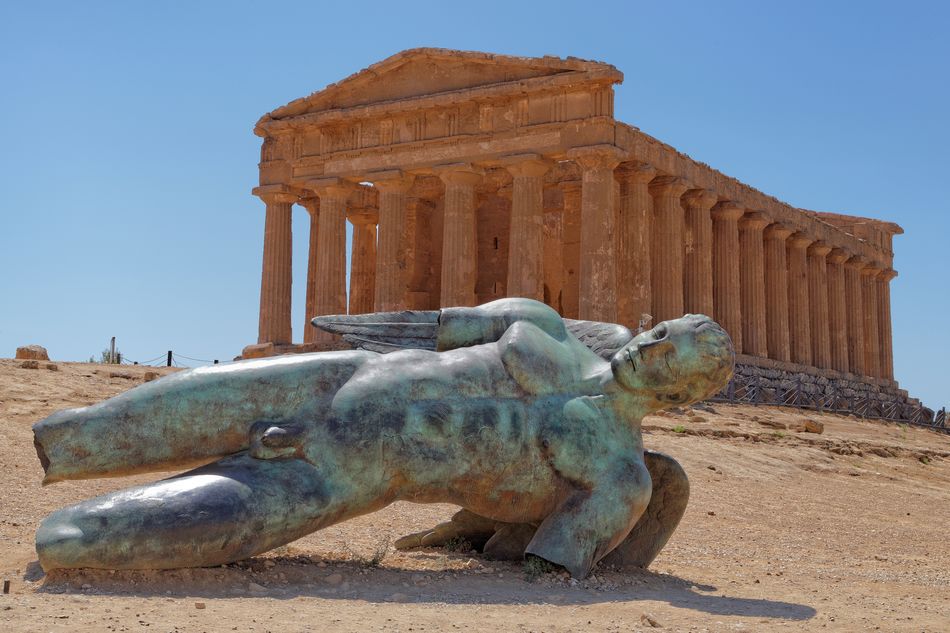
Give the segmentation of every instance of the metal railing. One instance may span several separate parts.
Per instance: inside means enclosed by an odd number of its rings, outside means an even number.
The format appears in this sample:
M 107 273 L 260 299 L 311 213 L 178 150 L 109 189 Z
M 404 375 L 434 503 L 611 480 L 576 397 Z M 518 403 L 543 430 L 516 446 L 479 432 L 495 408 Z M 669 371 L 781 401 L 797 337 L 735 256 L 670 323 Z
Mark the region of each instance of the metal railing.
M 945 407 L 935 413 L 925 407 L 897 399 L 898 398 L 882 399 L 856 393 L 845 394 L 833 385 L 830 390 L 817 386 L 808 390 L 800 377 L 796 380 L 789 380 L 792 386 L 767 386 L 761 377 L 736 375 L 721 392 L 709 399 L 710 401 L 743 404 L 785 406 L 831 413 L 851 414 L 868 419 L 878 419 L 915 425 L 950 434 Z

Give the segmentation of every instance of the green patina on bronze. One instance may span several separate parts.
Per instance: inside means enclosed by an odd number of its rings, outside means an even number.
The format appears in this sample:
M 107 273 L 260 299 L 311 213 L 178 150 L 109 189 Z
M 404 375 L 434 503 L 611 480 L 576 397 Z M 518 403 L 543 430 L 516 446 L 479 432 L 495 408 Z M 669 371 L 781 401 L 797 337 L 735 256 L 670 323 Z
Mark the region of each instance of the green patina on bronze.
M 360 349 L 281 357 L 192 370 L 166 377 L 90 407 L 56 413 L 34 426 L 36 448 L 47 474 L 44 482 L 170 469 L 218 459 L 173 478 L 112 493 L 52 513 L 37 531 L 37 550 L 43 568 L 167 568 L 216 565 L 262 552 L 338 522 L 376 510 L 398 500 L 455 503 L 480 520 L 487 551 L 532 554 L 561 565 L 581 578 L 609 552 L 617 563 L 646 565 L 665 543 L 682 514 L 689 488 L 681 469 L 667 457 L 643 452 L 639 421 L 650 411 L 704 399 L 724 386 L 732 374 L 734 358 L 729 336 L 706 316 L 688 315 L 635 336 L 619 325 L 566 321 L 544 304 L 524 299 L 505 299 L 474 308 L 449 308 L 439 311 L 316 318 L 315 325 L 339 333 Z M 398 544 L 405 547 L 425 543 L 415 534 Z

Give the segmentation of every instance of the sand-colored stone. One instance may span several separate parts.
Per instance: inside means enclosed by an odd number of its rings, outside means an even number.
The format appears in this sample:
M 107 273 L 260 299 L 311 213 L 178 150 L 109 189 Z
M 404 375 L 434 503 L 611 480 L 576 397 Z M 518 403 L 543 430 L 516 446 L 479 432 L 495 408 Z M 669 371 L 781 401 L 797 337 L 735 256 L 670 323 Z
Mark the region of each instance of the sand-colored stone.
M 15 355 L 15 359 L 26 360 L 49 360 L 48 352 L 45 348 L 39 345 L 31 344 L 32 345 L 21 346 L 16 349 Z
M 863 312 L 864 308 L 861 275 L 861 271 L 867 266 L 867 260 L 860 256 L 853 256 L 845 262 L 844 268 L 846 308 L 847 314 L 847 325 L 849 372 L 863 376 L 866 372 L 864 326 Z
M 877 298 L 878 302 L 878 324 L 880 329 L 881 377 L 890 380 L 894 380 L 893 365 L 893 342 L 890 295 L 890 281 L 897 276 L 897 272 L 892 269 L 882 270 L 878 278 Z
M 614 118 L 614 87 L 624 76 L 610 64 L 571 58 L 528 58 L 428 48 L 403 51 L 311 95 L 271 111 L 254 128 L 262 139 L 259 195 L 265 203 L 265 231 L 258 341 L 273 353 L 333 347 L 334 341 L 306 325 L 299 344 L 292 340 L 290 309 L 292 204 L 306 208 L 311 217 L 305 321 L 317 314 L 469 305 L 506 296 L 525 296 L 543 300 L 567 317 L 619 322 L 634 328 L 650 313 L 656 322 L 690 312 L 710 313 L 728 329 L 741 353 L 794 366 L 854 372 L 866 381 L 893 380 L 889 285 L 877 273 L 848 286 L 843 265 L 832 252 L 860 259 L 875 271 L 893 270 L 893 236 L 903 233 L 899 225 L 879 220 L 796 208 L 729 177 Z M 380 214 L 374 242 L 370 223 L 355 221 L 348 302 L 345 222 L 370 207 Z M 773 222 L 764 231 L 755 213 Z

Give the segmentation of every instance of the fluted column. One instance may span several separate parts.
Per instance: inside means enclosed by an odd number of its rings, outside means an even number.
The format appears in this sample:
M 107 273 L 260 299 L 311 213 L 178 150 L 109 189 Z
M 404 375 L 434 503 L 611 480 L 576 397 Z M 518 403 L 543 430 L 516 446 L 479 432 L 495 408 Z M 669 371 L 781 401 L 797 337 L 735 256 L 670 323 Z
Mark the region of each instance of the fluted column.
M 885 269 L 877 278 L 878 322 L 880 337 L 880 376 L 890 380 L 894 380 L 893 361 L 893 350 L 890 293 L 890 281 L 898 275 L 894 269 Z
M 791 358 L 793 362 L 808 365 L 812 364 L 808 285 L 807 260 L 806 249 L 814 240 L 803 233 L 794 233 L 787 242 L 788 287 L 789 301 L 789 325 L 791 352 Z
M 788 278 L 786 256 L 786 240 L 794 231 L 780 224 L 772 224 L 766 228 L 763 234 L 764 242 L 766 301 L 767 346 L 770 358 L 781 361 L 791 360 L 789 325 L 788 296 Z
M 739 235 L 740 286 L 742 328 L 741 353 L 765 358 L 768 356 L 767 338 L 764 253 L 763 230 L 771 221 L 763 212 L 748 212 L 738 221 Z
M 810 326 L 812 355 L 812 362 L 816 367 L 825 368 L 832 368 L 831 362 L 827 273 L 827 256 L 833 248 L 822 242 L 816 242 L 807 248 L 807 266 Z
M 543 236 L 543 177 L 550 167 L 550 162 L 542 159 L 539 155 L 532 154 L 507 157 L 502 162 L 513 178 L 508 263 L 507 295 L 511 297 L 523 297 L 544 301 L 543 283 L 544 279 L 542 246 Z
M 349 314 L 361 314 L 373 311 L 374 305 L 377 259 L 377 232 L 378 214 L 375 209 L 362 209 L 349 212 L 348 217 L 353 227 L 353 236 L 351 258 L 349 306 Z
M 559 183 L 563 196 L 563 249 L 562 253 L 564 270 L 563 303 L 563 317 L 578 319 L 579 311 L 579 300 L 580 286 L 579 282 L 580 268 L 581 204 L 581 181 L 564 181 Z
M 841 249 L 835 248 L 828 254 L 826 267 L 827 275 L 828 324 L 830 351 L 830 367 L 838 371 L 845 372 L 850 372 L 848 353 L 847 309 L 844 272 L 844 263 L 849 257 L 848 253 Z
M 578 314 L 580 319 L 613 322 L 617 320 L 616 248 L 617 236 L 614 203 L 614 168 L 619 164 L 621 156 L 617 148 L 575 148 L 568 152 L 568 157 L 576 161 L 582 170 L 581 207 L 580 261 Z
M 651 266 L 652 303 L 654 323 L 681 317 L 684 312 L 684 270 L 683 266 L 685 213 L 680 198 L 690 185 L 681 178 L 670 176 L 660 176 L 651 181 L 649 190 L 654 202 L 652 259 Z
M 649 190 L 649 182 L 654 178 L 656 171 L 652 166 L 643 164 L 625 166 L 614 173 L 620 185 L 620 221 L 618 264 L 619 279 L 617 300 L 618 322 L 635 330 L 644 314 L 651 314 L 651 252 L 653 209 L 653 200 Z
M 877 292 L 877 277 L 883 270 L 879 265 L 871 265 L 862 270 L 862 294 L 864 325 L 864 340 L 865 370 L 867 375 L 874 377 L 881 377 L 880 364 L 880 335 L 878 318 L 879 310 Z
M 346 281 L 346 215 L 347 199 L 356 186 L 337 177 L 308 181 L 309 188 L 315 191 L 320 198 L 320 228 L 318 237 L 315 312 L 313 316 L 320 315 L 347 314 Z M 333 335 L 319 330 L 314 333 L 314 342 L 327 342 L 333 340 Z
M 866 260 L 859 256 L 854 256 L 845 263 L 845 293 L 846 297 L 848 348 L 849 371 L 854 374 L 865 375 L 866 371 L 864 348 L 865 343 L 864 338 L 863 301 L 862 294 L 861 271 L 866 265 Z
M 718 200 L 715 192 L 707 189 L 694 189 L 686 192 L 681 199 L 685 212 L 684 267 L 684 308 L 687 313 L 711 315 L 714 311 L 712 255 L 713 234 L 711 210 Z
M 477 245 L 475 203 L 475 186 L 481 179 L 481 174 L 465 163 L 441 167 L 436 172 L 445 184 L 441 280 L 441 307 L 472 306 L 476 303 L 475 290 L 477 261 Z
M 739 260 L 739 238 L 738 221 L 746 211 L 732 202 L 726 201 L 715 205 L 711 211 L 713 222 L 713 288 L 715 320 L 728 332 L 736 350 L 743 350 Z
M 407 193 L 413 182 L 413 177 L 396 170 L 368 176 L 368 181 L 372 182 L 379 192 L 379 206 L 377 236 L 375 287 L 373 304 L 376 311 L 393 311 L 407 308 L 406 301 L 408 278 L 407 246 L 409 241 L 407 233 Z
M 317 329 L 310 324 L 310 320 L 316 313 L 316 281 L 318 266 L 317 254 L 318 248 L 320 199 L 316 197 L 310 197 L 299 200 L 299 204 L 307 210 L 310 219 L 309 230 L 309 241 L 307 273 L 305 311 L 303 329 L 303 337 L 304 343 L 313 343 Z
M 292 206 L 297 198 L 294 194 L 283 192 L 269 192 L 258 189 L 254 191 L 265 202 L 266 206 L 260 305 L 258 343 L 288 344 L 292 342 L 291 308 L 292 260 Z

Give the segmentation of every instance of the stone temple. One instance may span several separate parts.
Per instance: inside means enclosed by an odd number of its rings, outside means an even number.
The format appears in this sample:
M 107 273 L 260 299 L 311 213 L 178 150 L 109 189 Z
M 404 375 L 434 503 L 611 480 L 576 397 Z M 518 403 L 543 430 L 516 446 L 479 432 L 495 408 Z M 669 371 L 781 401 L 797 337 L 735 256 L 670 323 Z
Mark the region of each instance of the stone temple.
M 254 129 L 262 141 L 259 185 L 253 191 L 266 205 L 258 344 L 245 347 L 244 357 L 326 349 L 335 341 L 306 323 L 315 315 L 472 305 L 511 295 L 544 300 L 566 317 L 622 323 L 634 329 L 650 317 L 657 322 L 690 312 L 711 315 L 733 336 L 740 366 L 832 379 L 902 396 L 893 378 L 890 282 L 894 277 L 892 237 L 904 231 L 892 222 L 795 208 L 685 155 L 614 117 L 614 87 L 624 75 L 610 64 L 573 58 L 534 58 L 423 48 L 401 52 L 334 84 L 264 115 Z M 296 203 L 310 214 L 306 312 L 298 316 L 299 338 L 293 337 L 291 302 L 291 212 Z M 347 293 L 346 222 L 353 224 L 352 259 Z

